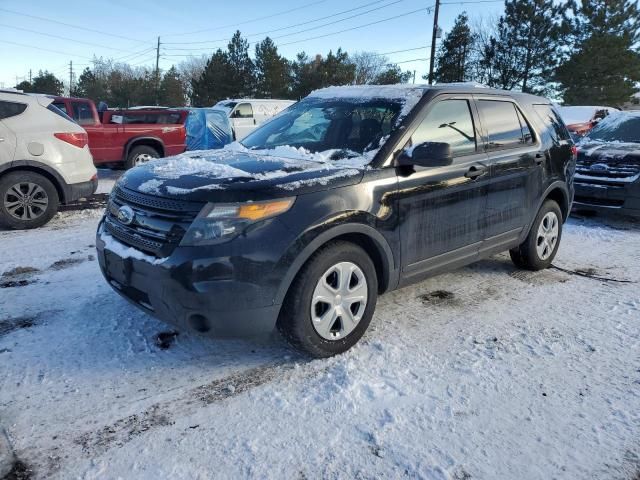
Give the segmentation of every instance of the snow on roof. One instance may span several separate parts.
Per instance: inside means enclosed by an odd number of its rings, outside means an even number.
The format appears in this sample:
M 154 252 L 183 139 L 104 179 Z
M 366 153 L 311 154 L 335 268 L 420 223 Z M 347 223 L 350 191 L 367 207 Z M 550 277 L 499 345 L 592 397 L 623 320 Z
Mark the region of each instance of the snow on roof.
M 561 106 L 558 107 L 560 115 L 565 123 L 569 125 L 588 122 L 592 120 L 598 110 L 607 110 L 610 112 L 615 112 L 619 110 L 613 107 L 601 106 Z

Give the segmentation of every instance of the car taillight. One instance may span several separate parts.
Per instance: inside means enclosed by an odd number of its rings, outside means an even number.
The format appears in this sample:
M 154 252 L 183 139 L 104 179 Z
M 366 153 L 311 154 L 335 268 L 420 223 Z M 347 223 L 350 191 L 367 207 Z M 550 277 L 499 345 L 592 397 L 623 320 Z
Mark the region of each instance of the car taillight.
M 578 153 L 578 149 L 577 146 L 573 145 L 571 148 L 571 151 L 574 158 L 577 158 Z
M 84 148 L 88 143 L 88 135 L 85 133 L 77 133 L 54 133 L 54 136 L 59 139 L 66 142 L 79 148 Z

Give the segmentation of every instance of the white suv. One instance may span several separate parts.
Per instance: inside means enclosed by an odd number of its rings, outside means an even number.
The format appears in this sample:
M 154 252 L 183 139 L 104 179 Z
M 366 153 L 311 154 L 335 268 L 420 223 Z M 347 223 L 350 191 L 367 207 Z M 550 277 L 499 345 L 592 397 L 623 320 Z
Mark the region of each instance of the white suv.
M 65 114 L 51 104 L 54 99 L 38 95 L 28 95 L 15 91 L 0 90 L 0 225 L 16 229 L 35 228 L 44 225 L 54 216 L 60 203 L 65 203 L 94 194 L 97 187 L 97 173 L 87 144 L 88 140 L 86 132 Z

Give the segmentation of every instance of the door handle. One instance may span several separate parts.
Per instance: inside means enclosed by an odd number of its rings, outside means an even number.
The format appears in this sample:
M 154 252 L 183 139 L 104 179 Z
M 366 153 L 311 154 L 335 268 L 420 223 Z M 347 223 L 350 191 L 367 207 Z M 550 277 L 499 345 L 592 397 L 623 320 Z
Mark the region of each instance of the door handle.
M 483 165 L 472 165 L 465 174 L 465 178 L 475 179 L 483 175 L 487 172 L 487 167 Z
M 535 154 L 534 159 L 535 163 L 538 165 L 542 164 L 543 163 L 545 158 L 545 154 L 540 152 L 539 152 Z

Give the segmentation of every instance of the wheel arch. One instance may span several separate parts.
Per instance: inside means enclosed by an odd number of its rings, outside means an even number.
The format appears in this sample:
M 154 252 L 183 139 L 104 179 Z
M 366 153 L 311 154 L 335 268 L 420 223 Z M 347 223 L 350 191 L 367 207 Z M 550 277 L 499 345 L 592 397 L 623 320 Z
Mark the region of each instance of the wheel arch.
M 13 172 L 26 171 L 40 174 L 52 182 L 57 192 L 60 203 L 64 203 L 68 196 L 67 192 L 68 188 L 67 184 L 63 177 L 53 168 L 43 163 L 30 160 L 17 160 L 5 165 L 0 166 L 0 177 Z
M 398 275 L 392 250 L 385 238 L 373 227 L 363 224 L 342 224 L 323 232 L 318 235 L 301 250 L 287 270 L 277 292 L 275 300 L 276 304 L 282 304 L 291 285 L 302 268 L 316 251 L 332 241 L 341 240 L 353 243 L 361 247 L 372 259 L 378 279 L 379 293 L 394 289 L 397 285 Z
M 125 149 L 124 153 L 123 160 L 126 161 L 129 155 L 130 151 L 134 148 L 138 146 L 148 146 L 153 148 L 157 150 L 162 158 L 165 154 L 165 147 L 164 143 L 160 138 L 151 136 L 142 136 L 140 137 L 135 137 L 129 140 L 125 145 Z
M 532 214 L 527 227 L 523 231 L 519 240 L 521 243 L 527 237 L 533 225 L 535 219 L 544 202 L 550 199 L 556 201 L 558 204 L 562 213 L 563 219 L 563 223 L 566 221 L 570 212 L 571 206 L 570 194 L 565 182 L 557 181 L 549 185 L 541 196 L 535 209 Z

